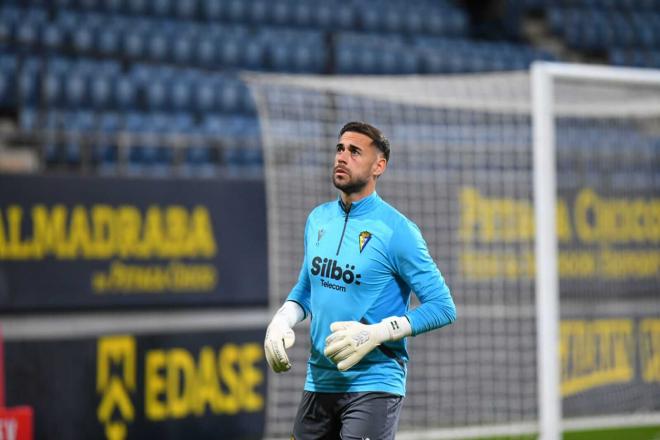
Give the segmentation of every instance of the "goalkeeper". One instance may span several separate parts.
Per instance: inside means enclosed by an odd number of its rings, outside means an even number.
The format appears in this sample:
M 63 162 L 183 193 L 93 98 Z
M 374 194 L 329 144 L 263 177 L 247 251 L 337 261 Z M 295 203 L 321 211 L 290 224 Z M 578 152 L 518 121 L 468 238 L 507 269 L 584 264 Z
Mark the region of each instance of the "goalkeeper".
M 294 342 L 293 326 L 309 316 L 311 320 L 311 350 L 303 395 L 293 427 L 294 440 L 355 439 L 385 440 L 394 438 L 404 395 L 408 356 L 405 337 L 417 335 L 452 323 L 456 317 L 456 310 L 448 287 L 432 259 L 418 227 L 378 196 L 375 190 L 377 181 L 386 169 L 390 153 L 389 142 L 376 127 L 360 122 L 350 122 L 341 129 L 336 149 L 332 179 L 339 192 L 338 200 L 320 205 L 308 215 L 304 237 L 305 253 L 298 281 L 268 327 L 264 344 L 267 362 L 275 372 L 286 372 L 291 366 L 286 351 Z M 411 289 L 422 303 L 419 307 L 409 311 Z

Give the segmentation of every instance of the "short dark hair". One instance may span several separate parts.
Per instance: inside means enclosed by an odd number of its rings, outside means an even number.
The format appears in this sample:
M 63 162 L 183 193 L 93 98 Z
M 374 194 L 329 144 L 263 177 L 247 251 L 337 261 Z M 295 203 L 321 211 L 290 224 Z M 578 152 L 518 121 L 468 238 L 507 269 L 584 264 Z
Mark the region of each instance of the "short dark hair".
M 345 124 L 340 130 L 339 137 L 340 137 L 346 132 L 356 132 L 367 136 L 372 140 L 374 145 L 382 152 L 388 162 L 389 161 L 390 151 L 390 142 L 382 133 L 379 129 L 367 123 L 358 121 L 352 121 Z

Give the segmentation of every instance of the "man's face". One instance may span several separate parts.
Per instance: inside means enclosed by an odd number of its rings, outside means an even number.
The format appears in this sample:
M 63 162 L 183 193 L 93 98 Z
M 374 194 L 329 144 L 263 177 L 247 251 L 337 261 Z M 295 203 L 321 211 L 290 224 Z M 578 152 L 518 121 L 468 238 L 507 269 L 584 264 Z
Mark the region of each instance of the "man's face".
M 336 147 L 336 152 L 332 176 L 335 187 L 347 194 L 358 193 L 373 179 L 373 180 L 384 171 L 386 162 L 384 158 L 372 141 L 371 138 L 361 133 L 347 131 L 341 136 Z

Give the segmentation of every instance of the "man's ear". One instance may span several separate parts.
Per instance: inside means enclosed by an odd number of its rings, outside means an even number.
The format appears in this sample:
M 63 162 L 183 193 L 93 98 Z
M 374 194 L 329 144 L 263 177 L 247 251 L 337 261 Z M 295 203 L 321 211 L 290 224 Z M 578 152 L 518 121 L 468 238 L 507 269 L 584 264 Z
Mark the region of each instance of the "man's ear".
M 383 155 L 379 154 L 375 163 L 373 173 L 375 176 L 377 178 L 384 173 L 387 167 L 387 161 Z

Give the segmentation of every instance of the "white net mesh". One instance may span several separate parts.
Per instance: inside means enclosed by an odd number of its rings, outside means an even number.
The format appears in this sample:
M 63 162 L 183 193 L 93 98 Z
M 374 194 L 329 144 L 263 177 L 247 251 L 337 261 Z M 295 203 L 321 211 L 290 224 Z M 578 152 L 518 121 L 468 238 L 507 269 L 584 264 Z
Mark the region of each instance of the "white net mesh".
M 419 225 L 431 252 L 452 290 L 458 309 L 458 322 L 447 328 L 411 339 L 407 397 L 398 430 L 412 432 L 412 439 L 423 432 L 454 433 L 465 427 L 483 427 L 482 434 L 490 434 L 494 425 L 518 427 L 521 432 L 534 430 L 537 417 L 536 336 L 535 323 L 531 108 L 528 73 L 439 77 L 325 77 L 262 75 L 248 77 L 257 102 L 265 150 L 268 203 L 270 294 L 272 308 L 279 307 L 295 282 L 302 258 L 304 224 L 311 208 L 337 196 L 329 178 L 338 131 L 349 120 L 365 120 L 379 127 L 391 141 L 392 153 L 388 170 L 378 184 L 378 193 Z M 308 334 L 302 325 L 297 331 L 297 343 L 290 353 L 295 367 L 287 374 L 269 376 L 267 436 L 287 439 L 302 390 L 309 347 Z M 559 89 L 560 95 L 572 98 L 559 102 L 558 110 L 579 115 L 595 111 L 606 114 L 606 124 L 615 112 L 611 105 L 621 102 L 621 94 L 588 89 L 580 100 L 574 98 L 583 88 L 579 84 L 577 89 Z M 643 106 L 658 106 L 647 94 L 626 93 L 629 111 L 644 114 Z M 658 143 L 634 163 L 647 162 L 646 170 L 654 168 L 655 186 L 649 189 L 657 196 Z M 571 154 L 584 155 L 587 150 L 581 139 Z M 657 268 L 650 285 L 657 287 Z M 627 409 L 639 408 L 639 397 Z M 587 169 L 591 158 L 585 155 L 583 164 Z M 587 296 L 593 302 L 597 288 Z M 598 125 L 584 128 L 597 132 Z M 649 166 L 648 153 L 655 162 Z M 656 399 L 651 409 L 660 407 Z M 592 117 L 582 123 L 590 126 Z

